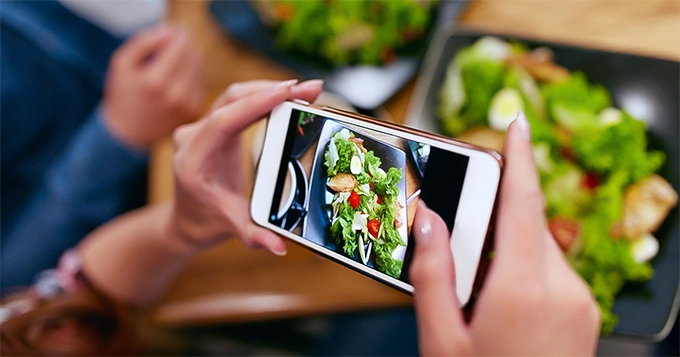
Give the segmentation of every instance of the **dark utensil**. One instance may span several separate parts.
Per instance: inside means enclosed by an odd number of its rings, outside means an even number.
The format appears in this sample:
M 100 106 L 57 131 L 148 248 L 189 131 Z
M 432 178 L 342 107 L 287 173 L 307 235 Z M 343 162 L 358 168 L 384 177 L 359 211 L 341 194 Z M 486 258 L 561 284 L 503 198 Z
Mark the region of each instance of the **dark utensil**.
M 600 83 L 610 91 L 614 106 L 625 109 L 648 123 L 650 148 L 664 151 L 667 156 L 666 162 L 659 172 L 678 191 L 679 187 L 680 141 L 679 125 L 680 63 L 668 60 L 582 48 L 494 34 L 462 31 L 443 27 L 435 37 L 423 63 L 423 68 L 415 89 L 407 117 L 407 124 L 427 130 L 438 131 L 438 122 L 435 110 L 447 65 L 459 50 L 472 44 L 482 36 L 491 35 L 526 43 L 532 48 L 546 46 L 552 49 L 557 63 L 572 71 L 577 70 L 584 72 L 592 83 Z M 678 266 L 680 255 L 679 211 L 677 207 L 672 210 L 662 226 L 655 234 L 661 245 L 660 253 L 652 262 L 656 275 L 646 284 L 629 284 L 618 296 L 613 310 L 621 319 L 614 330 L 614 335 L 622 335 L 650 341 L 659 341 L 668 334 L 678 313 L 680 272 Z
M 287 230 L 291 231 L 295 229 L 303 218 L 308 214 L 304 206 L 307 197 L 308 181 L 305 173 L 299 161 L 294 160 L 291 162 L 294 171 L 296 179 L 292 187 L 294 194 L 292 202 L 283 215 L 272 222 L 273 223 Z

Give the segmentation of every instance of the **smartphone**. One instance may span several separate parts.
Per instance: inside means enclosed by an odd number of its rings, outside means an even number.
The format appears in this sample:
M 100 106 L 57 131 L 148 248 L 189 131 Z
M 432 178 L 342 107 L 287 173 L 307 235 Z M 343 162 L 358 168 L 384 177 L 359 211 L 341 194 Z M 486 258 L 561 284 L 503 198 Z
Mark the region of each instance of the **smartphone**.
M 501 174 L 502 158 L 497 152 L 472 146 L 452 139 L 333 108 L 317 106 L 300 101 L 287 101 L 276 107 L 270 114 L 251 201 L 251 214 L 254 222 L 341 264 L 407 293 L 414 293 L 408 275 L 415 244 L 411 229 L 420 199 L 441 217 L 449 230 L 451 253 L 454 257 L 458 299 L 461 306 L 465 306 L 479 285 L 482 268 L 489 257 L 484 248 L 489 246 L 491 224 Z

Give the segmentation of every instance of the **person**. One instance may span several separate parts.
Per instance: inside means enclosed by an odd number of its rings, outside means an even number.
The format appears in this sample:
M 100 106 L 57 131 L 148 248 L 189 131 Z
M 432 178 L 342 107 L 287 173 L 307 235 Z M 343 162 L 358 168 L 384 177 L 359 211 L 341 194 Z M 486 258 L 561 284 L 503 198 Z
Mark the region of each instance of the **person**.
M 55 265 L 60 255 L 96 227 L 125 211 L 144 204 L 146 182 L 147 150 L 151 143 L 170 134 L 177 125 L 197 119 L 204 108 L 205 83 L 200 54 L 183 31 L 167 24 L 143 31 L 126 41 L 69 11 L 84 2 L 69 1 L 69 9 L 54 1 L 27 2 L 9 1 L 0 6 L 0 22 L 3 39 L 0 43 L 2 82 L 2 104 L 0 116 L 2 124 L 2 172 L 1 203 L 0 288 L 5 291 L 13 286 L 30 284 L 39 272 Z
M 246 209 L 248 203 L 243 191 L 242 171 L 233 169 L 240 167 L 240 132 L 287 99 L 297 98 L 312 102 L 322 90 L 322 83 L 316 80 L 299 83 L 293 80 L 276 83 L 260 81 L 232 85 L 215 103 L 210 113 L 198 122 L 179 127 L 174 134 L 176 152 L 173 163 L 176 186 L 174 200 L 126 214 L 91 233 L 78 247 L 77 254 L 66 254 L 59 269 L 33 288 L 33 294 L 18 295 L 3 304 L 1 330 L 4 350 L 29 354 L 93 354 L 130 352 L 120 346 L 135 340 L 124 318 L 116 325 L 114 307 L 102 312 L 103 301 L 113 301 L 119 306 L 143 306 L 158 297 L 191 256 L 233 235 L 249 246 L 264 249 L 276 255 L 286 255 L 286 242 L 274 233 L 253 223 Z M 420 348 L 422 355 L 454 355 L 531 354 L 590 355 L 594 354 L 599 328 L 599 311 L 586 285 L 569 266 L 546 228 L 545 213 L 530 141 L 530 131 L 525 117 L 521 115 L 509 128 L 505 146 L 506 164 L 502 182 L 495 240 L 495 256 L 470 321 L 466 323 L 456 298 L 453 260 L 448 248 L 448 233 L 444 222 L 421 201 L 412 229 L 417 239 L 410 276 L 414 286 Z M 59 306 L 85 305 L 87 300 L 92 308 L 65 316 Z M 74 339 L 65 352 L 65 335 Z M 58 324 L 42 316 L 60 316 Z M 63 302 L 55 307 L 54 300 Z

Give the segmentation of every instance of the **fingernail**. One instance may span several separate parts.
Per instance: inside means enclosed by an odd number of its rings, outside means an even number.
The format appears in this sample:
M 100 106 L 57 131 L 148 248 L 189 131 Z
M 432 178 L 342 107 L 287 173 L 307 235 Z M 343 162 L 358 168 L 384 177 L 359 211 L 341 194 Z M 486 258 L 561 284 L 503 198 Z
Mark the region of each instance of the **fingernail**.
M 285 248 L 282 250 L 278 250 L 275 248 L 270 248 L 269 251 L 273 254 L 277 256 L 283 256 L 287 255 L 287 251 Z
M 432 232 L 432 228 L 431 224 L 428 222 L 422 225 L 416 235 L 416 240 L 417 238 L 418 243 L 425 243 L 429 241 L 431 232 Z
M 270 91 L 277 91 L 286 88 L 291 87 L 299 82 L 298 81 L 297 79 L 291 79 L 289 80 L 283 81 L 271 87 Z
M 429 212 L 426 211 L 427 207 L 421 199 L 418 204 L 418 208 L 420 212 L 417 213 L 417 217 L 416 221 L 418 226 L 413 228 L 416 229 L 415 234 L 416 242 L 420 244 L 427 243 L 430 239 L 432 231 L 432 224 L 431 224 Z
M 525 139 L 530 140 L 531 136 L 531 132 L 529 124 L 525 115 L 521 110 L 519 113 L 518 111 L 517 119 L 516 119 L 518 126 L 520 132 Z
M 301 83 L 296 87 L 312 87 L 319 86 L 323 87 L 324 81 L 320 79 L 311 79 L 313 80 L 308 80 Z

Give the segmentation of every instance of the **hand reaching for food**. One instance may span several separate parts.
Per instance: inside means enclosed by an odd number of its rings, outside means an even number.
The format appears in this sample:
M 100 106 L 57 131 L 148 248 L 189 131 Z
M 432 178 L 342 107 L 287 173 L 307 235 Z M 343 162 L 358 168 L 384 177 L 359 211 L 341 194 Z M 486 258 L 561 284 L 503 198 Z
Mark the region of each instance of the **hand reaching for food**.
M 505 144 L 506 165 L 501 187 L 495 239 L 495 254 L 469 323 L 465 321 L 456 296 L 454 264 L 449 246 L 448 231 L 442 219 L 421 203 L 413 227 L 416 239 L 416 248 L 410 275 L 415 291 L 415 306 L 417 314 L 421 354 L 426 355 L 591 355 L 595 352 L 600 320 L 598 308 L 588 287 L 569 265 L 547 228 L 543 196 L 541 192 L 526 119 L 521 115 L 510 127 Z

